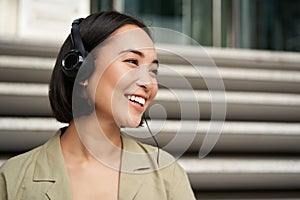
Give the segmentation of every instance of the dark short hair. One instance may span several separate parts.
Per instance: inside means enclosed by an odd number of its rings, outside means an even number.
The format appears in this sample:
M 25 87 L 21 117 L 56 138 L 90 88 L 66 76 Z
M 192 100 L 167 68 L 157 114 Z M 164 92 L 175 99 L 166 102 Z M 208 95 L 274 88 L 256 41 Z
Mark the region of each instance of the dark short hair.
M 86 51 L 91 52 L 98 45 L 105 40 L 115 31 L 119 28 L 125 25 L 130 24 L 135 25 L 143 29 L 150 36 L 149 30 L 147 28 L 144 23 L 130 16 L 114 11 L 105 11 L 96 13 L 90 15 L 86 18 L 80 23 L 79 28 L 83 43 Z M 65 75 L 62 70 L 62 60 L 68 51 L 69 52 L 72 48 L 71 39 L 69 35 L 64 42 L 58 54 L 54 68 L 52 74 L 49 87 L 49 98 L 52 111 L 55 118 L 59 121 L 65 123 L 69 123 L 73 119 L 72 106 L 72 98 L 73 88 L 76 83 Z M 79 96 L 78 98 L 82 98 L 77 102 L 82 102 L 87 104 L 87 99 Z

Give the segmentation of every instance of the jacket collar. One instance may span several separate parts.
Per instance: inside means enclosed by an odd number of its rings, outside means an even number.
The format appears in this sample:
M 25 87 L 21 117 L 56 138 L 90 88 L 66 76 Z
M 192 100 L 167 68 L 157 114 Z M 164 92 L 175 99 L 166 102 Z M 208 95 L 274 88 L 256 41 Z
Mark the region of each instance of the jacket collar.
M 43 182 L 48 184 L 48 189 L 46 194 L 49 199 L 60 199 L 69 200 L 72 196 L 67 168 L 63 156 L 60 142 L 61 130 L 59 130 L 46 144 L 42 146 L 40 152 L 37 156 L 33 180 L 35 182 Z M 145 180 L 140 177 L 139 174 L 148 173 L 158 168 L 156 161 L 157 152 L 155 148 L 150 149 L 146 149 L 145 146 L 126 136 L 122 135 L 123 148 L 122 157 L 122 161 L 120 177 L 119 199 L 122 200 L 134 199 L 142 187 Z
M 144 173 L 149 173 L 157 168 L 156 159 L 151 158 L 156 156 L 157 152 L 154 148 L 149 153 L 149 149 L 146 149 L 144 145 L 142 145 L 134 140 L 131 139 L 126 136 L 122 135 L 123 146 L 121 171 L 120 178 L 119 200 L 135 199 L 140 190 L 145 182 L 147 180 L 145 176 L 141 177 L 140 175 Z
M 61 130 L 59 130 L 46 144 L 42 146 L 36 162 L 33 180 L 35 182 L 43 182 L 48 184 L 48 189 L 45 195 L 50 199 L 58 199 L 71 200 L 71 192 L 70 185 L 67 168 L 63 157 L 60 142 Z
M 143 173 L 151 171 L 157 169 L 158 167 L 157 162 L 156 164 L 157 149 L 148 145 L 145 145 L 138 142 L 124 135 L 120 135 L 122 136 L 123 147 L 122 156 L 122 172 L 133 173 L 139 173 L 137 172 Z

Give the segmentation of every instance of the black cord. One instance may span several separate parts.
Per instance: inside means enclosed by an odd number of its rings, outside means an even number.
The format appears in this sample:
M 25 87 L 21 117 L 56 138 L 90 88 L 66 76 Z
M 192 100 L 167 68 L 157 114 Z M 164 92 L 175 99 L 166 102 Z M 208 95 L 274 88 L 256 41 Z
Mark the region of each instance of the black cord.
M 159 167 L 159 155 L 160 147 L 158 142 L 154 136 L 154 135 L 151 130 L 146 119 L 144 115 L 143 116 L 143 117 L 149 132 L 151 135 L 153 139 L 156 144 L 158 150 L 157 153 L 157 164 Z

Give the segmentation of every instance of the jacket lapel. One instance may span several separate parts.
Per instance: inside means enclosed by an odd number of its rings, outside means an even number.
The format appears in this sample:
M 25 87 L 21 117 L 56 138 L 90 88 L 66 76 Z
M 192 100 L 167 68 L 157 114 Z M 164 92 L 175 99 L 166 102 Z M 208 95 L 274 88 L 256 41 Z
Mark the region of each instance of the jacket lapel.
M 47 142 L 42 148 L 38 156 L 35 167 L 33 180 L 34 182 L 44 184 L 45 190 L 45 194 L 49 200 L 71 200 L 72 195 L 70 185 L 67 168 L 63 157 L 60 142 L 61 131 L 59 130 L 54 137 Z M 134 200 L 141 190 L 147 181 L 147 179 L 142 174 L 151 172 L 157 168 L 157 163 L 153 162 L 157 154 L 157 151 L 150 152 L 133 140 L 122 135 L 123 147 L 120 179 L 119 200 Z
M 61 148 L 60 143 L 60 139 L 61 131 L 58 131 L 55 136 L 46 143 L 42 148 L 36 162 L 34 174 L 33 181 L 46 185 L 45 188 L 45 195 L 51 200 L 69 200 L 72 195 L 71 194 L 68 172 L 66 167 Z
M 120 180 L 119 199 L 120 200 L 131 200 L 135 199 L 136 194 L 137 195 L 143 184 L 143 180 L 131 174 L 127 173 L 121 173 Z
M 152 161 L 156 159 L 150 158 L 156 156 L 156 152 L 149 152 L 140 145 L 135 141 L 123 135 L 122 136 L 123 145 L 122 160 L 120 179 L 120 183 L 119 198 L 121 200 L 132 200 L 136 197 L 143 186 L 147 181 L 143 175 L 145 173 L 149 173 L 157 168 L 157 164 Z

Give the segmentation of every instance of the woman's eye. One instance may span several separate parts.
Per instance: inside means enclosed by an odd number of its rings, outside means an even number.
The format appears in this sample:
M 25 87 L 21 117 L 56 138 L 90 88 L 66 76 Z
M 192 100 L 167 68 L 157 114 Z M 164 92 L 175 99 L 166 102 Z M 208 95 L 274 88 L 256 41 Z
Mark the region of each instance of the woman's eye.
M 137 66 L 139 65 L 138 60 L 134 59 L 128 59 L 124 61 L 127 62 L 131 64 L 133 64 Z
M 158 70 L 156 69 L 151 70 L 149 71 L 151 72 L 155 75 L 159 74 L 158 73 Z

